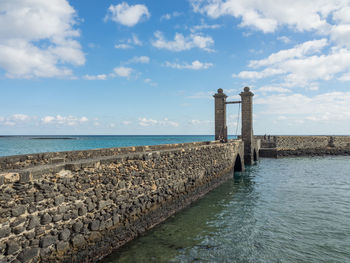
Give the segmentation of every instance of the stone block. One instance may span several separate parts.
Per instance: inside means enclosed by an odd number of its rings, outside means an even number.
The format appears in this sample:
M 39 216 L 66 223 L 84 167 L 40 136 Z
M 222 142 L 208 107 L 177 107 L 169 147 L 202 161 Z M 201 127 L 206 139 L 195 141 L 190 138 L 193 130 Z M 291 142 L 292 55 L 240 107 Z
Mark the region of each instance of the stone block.
M 57 243 L 57 238 L 54 236 L 48 235 L 50 236 L 47 236 L 43 237 L 40 241 L 40 246 L 41 248 L 45 248 L 50 246 L 56 243 Z
M 24 263 L 28 262 L 32 262 L 33 260 L 37 260 L 39 256 L 39 248 L 26 248 L 19 254 L 17 258 L 20 262 Z
M 26 209 L 25 206 L 21 205 L 18 206 L 12 209 L 11 214 L 12 212 L 12 216 L 16 217 L 21 215 L 25 213 Z

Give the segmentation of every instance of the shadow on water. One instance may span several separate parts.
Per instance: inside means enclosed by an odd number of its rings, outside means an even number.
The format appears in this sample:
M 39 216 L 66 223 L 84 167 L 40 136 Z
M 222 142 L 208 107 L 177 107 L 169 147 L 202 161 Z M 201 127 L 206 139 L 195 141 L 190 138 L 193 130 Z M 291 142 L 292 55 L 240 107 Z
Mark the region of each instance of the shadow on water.
M 231 180 L 227 181 L 190 206 L 144 235 L 131 242 L 103 261 L 104 262 L 196 262 L 270 263 L 284 262 L 339 263 L 350 262 L 350 209 L 349 205 L 350 195 L 350 166 L 349 157 L 334 157 L 266 159 L 253 166 L 247 167 L 246 171 L 234 173 Z
M 124 246 L 102 261 L 103 263 L 112 262 L 216 262 L 217 258 L 223 258 L 220 252 L 225 245 L 221 242 L 231 242 L 224 238 L 222 231 L 228 227 L 225 223 L 237 224 L 233 221 L 223 219 L 230 216 L 230 212 L 226 210 L 232 206 L 236 207 L 242 197 L 236 198 L 235 194 L 242 195 L 250 194 L 254 189 L 254 184 L 250 175 L 249 167 L 246 172 L 235 172 L 231 179 L 209 193 L 204 197 L 170 218 L 150 231 Z M 241 219 L 244 220 L 244 217 L 249 217 L 249 209 L 246 209 Z M 240 213 L 237 209 L 233 213 Z M 228 254 L 223 256 L 227 258 Z

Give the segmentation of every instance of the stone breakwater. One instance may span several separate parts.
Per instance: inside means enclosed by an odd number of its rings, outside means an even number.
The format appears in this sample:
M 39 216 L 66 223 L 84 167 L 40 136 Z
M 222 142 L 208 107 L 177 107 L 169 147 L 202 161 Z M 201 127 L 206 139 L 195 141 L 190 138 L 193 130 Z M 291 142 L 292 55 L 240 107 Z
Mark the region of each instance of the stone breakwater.
M 240 161 L 239 155 L 243 157 L 243 141 L 236 140 L 228 143 L 208 142 L 140 147 L 133 147 L 28 155 L 0 158 L 0 262 L 95 262 L 127 242 L 161 222 L 203 195 L 230 177 L 236 162 Z
M 262 148 L 260 152 L 261 157 L 270 157 L 293 156 L 306 156 L 329 155 L 350 155 L 350 136 L 265 136 L 255 136 L 261 140 Z

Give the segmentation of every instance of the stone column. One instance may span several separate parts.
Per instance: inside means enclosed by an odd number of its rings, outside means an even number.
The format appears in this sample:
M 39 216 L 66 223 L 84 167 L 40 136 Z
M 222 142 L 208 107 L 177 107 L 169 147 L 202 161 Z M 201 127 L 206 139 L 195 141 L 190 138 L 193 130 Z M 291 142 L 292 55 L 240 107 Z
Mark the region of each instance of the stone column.
M 253 106 L 252 102 L 254 94 L 251 92 L 249 87 L 245 87 L 243 92 L 240 93 L 242 104 L 242 139 L 244 143 L 244 164 L 249 165 L 253 164 L 254 160 L 253 153 L 253 145 L 254 141 L 253 132 Z
M 226 94 L 224 94 L 222 89 L 218 89 L 217 93 L 213 96 L 215 99 L 215 140 L 220 140 L 226 142 L 227 142 L 227 135 L 226 114 L 226 98 L 227 98 Z

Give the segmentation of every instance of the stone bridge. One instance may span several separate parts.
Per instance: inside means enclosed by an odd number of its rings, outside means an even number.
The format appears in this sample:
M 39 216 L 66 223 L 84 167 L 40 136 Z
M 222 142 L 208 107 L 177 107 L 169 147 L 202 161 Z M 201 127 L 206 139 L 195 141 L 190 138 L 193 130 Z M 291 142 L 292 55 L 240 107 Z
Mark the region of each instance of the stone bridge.
M 0 158 L 0 263 L 13 262 L 95 262 L 188 205 L 233 176 L 234 171 L 243 171 L 246 165 L 258 159 L 259 140 L 254 140 L 252 126 L 252 93 L 246 88 L 242 94 L 242 139 L 234 140 L 227 140 L 226 115 L 226 96 L 221 89 L 215 96 L 215 131 L 224 129 L 225 133 L 215 133 L 217 141 L 162 145 L 103 149 L 82 151 L 58 152 L 13 156 Z

